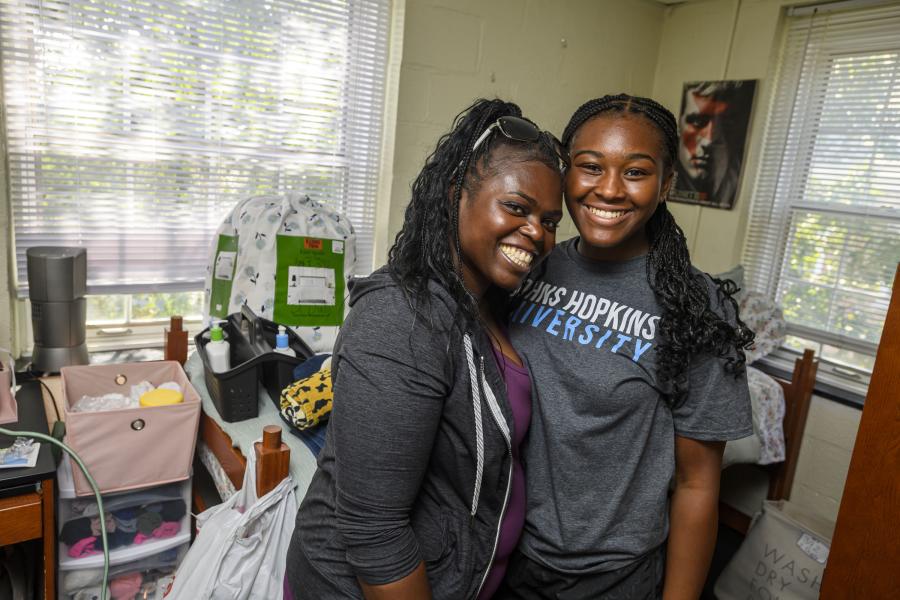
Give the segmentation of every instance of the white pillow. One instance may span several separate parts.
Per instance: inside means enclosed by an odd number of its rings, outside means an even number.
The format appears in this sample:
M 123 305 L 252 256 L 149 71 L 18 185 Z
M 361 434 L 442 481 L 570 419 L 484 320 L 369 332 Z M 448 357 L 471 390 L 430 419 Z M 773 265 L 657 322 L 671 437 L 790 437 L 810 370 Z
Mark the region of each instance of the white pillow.
M 754 432 L 753 434 L 736 440 L 731 440 L 726 443 L 722 461 L 722 469 L 726 468 L 734 464 L 743 463 L 747 463 L 754 464 L 758 463 L 760 457 L 761 445 L 758 435 Z
M 754 345 L 746 351 L 747 365 L 752 363 L 783 345 L 786 335 L 786 326 L 781 309 L 776 306 L 769 298 L 757 292 L 748 291 L 739 301 L 740 316 L 743 321 L 755 334 Z

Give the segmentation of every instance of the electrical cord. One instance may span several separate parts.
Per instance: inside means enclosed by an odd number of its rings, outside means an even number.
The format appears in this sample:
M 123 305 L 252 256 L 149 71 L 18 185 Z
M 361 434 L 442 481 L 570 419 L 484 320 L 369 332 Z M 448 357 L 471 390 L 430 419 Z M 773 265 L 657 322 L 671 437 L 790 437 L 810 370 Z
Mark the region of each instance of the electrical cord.
M 51 401 L 56 417 L 57 422 L 63 422 L 63 419 L 61 417 L 58 406 L 57 406 L 55 397 L 52 391 L 48 385 L 44 382 L 42 378 L 36 376 L 36 379 L 40 384 L 47 392 L 50 397 Z
M 56 414 L 57 420 L 61 420 L 61 416 L 55 402 L 55 398 L 52 391 L 43 380 L 43 376 L 52 375 L 52 373 L 44 373 L 33 370 L 31 362 L 23 370 L 15 374 L 16 380 L 19 384 L 31 381 L 38 381 L 54 401 L 54 410 Z
M 29 365 L 21 372 L 16 375 L 19 383 L 30 381 L 37 381 L 46 390 L 52 401 L 53 408 L 56 416 L 57 421 L 63 422 L 58 408 L 56 404 L 55 397 L 52 391 L 42 378 L 45 374 L 32 370 L 32 365 L 30 362 Z
M 109 572 L 109 551 L 107 533 L 105 528 L 103 502 L 97 484 L 76 452 L 62 442 L 48 435 L 36 432 L 15 430 L 9 430 L 0 426 L 0 433 L 14 438 L 20 436 L 31 437 L 46 441 L 59 447 L 73 458 L 92 488 L 98 507 L 101 525 L 100 527 L 104 562 L 103 567 L 103 575 L 101 583 L 101 600 L 107 600 L 107 584 Z

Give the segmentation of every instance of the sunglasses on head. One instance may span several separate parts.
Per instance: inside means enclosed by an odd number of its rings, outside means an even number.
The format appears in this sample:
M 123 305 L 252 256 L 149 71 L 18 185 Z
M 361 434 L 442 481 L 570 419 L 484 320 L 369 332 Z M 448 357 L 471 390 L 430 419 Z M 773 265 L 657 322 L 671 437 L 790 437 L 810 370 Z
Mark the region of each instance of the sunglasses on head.
M 515 141 L 535 143 L 539 141 L 542 135 L 546 136 L 554 150 L 560 163 L 560 170 L 564 169 L 568 164 L 567 156 L 559 140 L 549 132 L 540 130 L 534 123 L 523 118 L 512 116 L 505 116 L 499 118 L 486 129 L 473 144 L 472 153 L 474 154 L 477 150 L 489 137 L 495 129 L 507 138 Z

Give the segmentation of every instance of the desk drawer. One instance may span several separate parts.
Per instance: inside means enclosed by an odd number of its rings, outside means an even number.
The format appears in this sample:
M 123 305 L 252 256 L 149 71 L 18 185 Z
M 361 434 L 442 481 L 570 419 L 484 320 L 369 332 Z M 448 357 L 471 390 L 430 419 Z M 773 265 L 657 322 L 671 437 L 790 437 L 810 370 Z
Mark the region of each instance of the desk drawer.
M 42 537 L 42 524 L 41 495 L 35 492 L 31 492 L 17 496 L 0 498 L 0 546 L 7 545 Z

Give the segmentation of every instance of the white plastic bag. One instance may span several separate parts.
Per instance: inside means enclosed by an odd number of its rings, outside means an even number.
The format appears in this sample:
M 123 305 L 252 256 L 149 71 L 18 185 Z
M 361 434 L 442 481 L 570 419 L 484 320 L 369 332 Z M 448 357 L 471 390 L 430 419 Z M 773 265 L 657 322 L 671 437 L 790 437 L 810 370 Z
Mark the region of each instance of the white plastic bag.
M 283 596 L 283 583 L 287 550 L 293 531 L 297 508 L 292 479 L 289 475 L 267 494 L 260 498 L 256 497 L 256 454 L 251 452 L 248 457 L 242 488 L 223 503 L 209 509 L 197 516 L 198 535 L 176 573 L 173 586 L 165 598 L 176 600 L 281 600 Z

